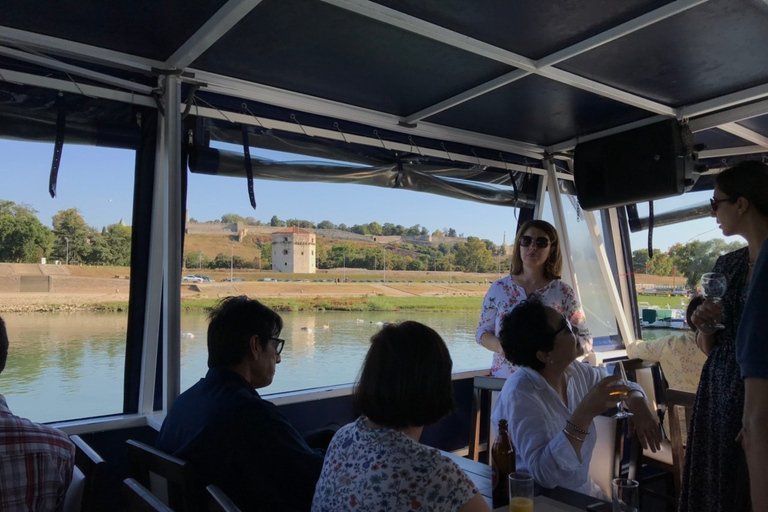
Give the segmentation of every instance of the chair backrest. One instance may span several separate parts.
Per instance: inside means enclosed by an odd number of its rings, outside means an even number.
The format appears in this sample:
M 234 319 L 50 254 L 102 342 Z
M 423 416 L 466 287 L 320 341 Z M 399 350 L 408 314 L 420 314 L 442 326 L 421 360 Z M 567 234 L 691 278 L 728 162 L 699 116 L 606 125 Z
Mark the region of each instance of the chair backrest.
M 103 481 L 106 469 L 106 463 L 99 454 L 77 435 L 73 435 L 69 437 L 75 446 L 75 463 L 77 478 L 73 477 L 73 482 L 68 492 L 67 501 L 73 504 L 66 510 L 85 512 L 96 512 L 102 510 L 103 506 L 100 500 L 99 492 L 103 485 Z M 76 496 L 69 496 L 70 491 Z
M 198 512 L 205 509 L 202 490 L 197 484 L 190 465 L 184 461 L 145 444 L 134 440 L 126 440 L 129 474 L 150 491 L 164 503 L 178 512 Z
M 124 480 L 123 491 L 123 512 L 173 512 L 173 510 L 166 505 L 146 488 L 133 478 L 128 478 Z
M 667 409 L 669 416 L 669 435 L 672 451 L 673 472 L 676 492 L 679 493 L 681 485 L 682 473 L 685 459 L 684 452 L 685 448 L 683 440 L 683 435 L 680 423 L 680 416 L 681 410 L 684 411 L 685 419 L 685 424 L 689 425 L 695 398 L 695 393 L 672 389 L 666 389 L 666 396 Z
M 475 461 L 479 460 L 481 434 L 481 425 L 490 425 L 490 416 L 492 408 L 492 392 L 500 392 L 507 379 L 489 376 L 478 376 L 473 378 L 473 395 L 470 430 L 469 452 L 468 457 Z M 490 449 L 491 438 L 489 434 L 488 439 L 488 449 Z M 486 415 L 486 419 L 481 418 L 484 411 Z
M 242 512 L 227 495 L 216 485 L 207 485 L 208 496 L 209 512 Z
M 621 476 L 621 467 L 624 450 L 624 433 L 627 419 L 615 419 L 610 416 L 601 415 L 594 418 L 597 439 L 590 463 L 589 476 L 610 499 L 612 495 L 612 480 Z M 630 454 L 635 455 L 635 451 L 631 450 Z

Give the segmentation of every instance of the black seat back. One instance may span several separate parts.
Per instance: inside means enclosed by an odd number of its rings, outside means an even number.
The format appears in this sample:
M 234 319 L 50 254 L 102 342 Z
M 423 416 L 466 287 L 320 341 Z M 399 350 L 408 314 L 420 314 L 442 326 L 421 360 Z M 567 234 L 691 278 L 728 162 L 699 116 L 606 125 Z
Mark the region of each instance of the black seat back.
M 124 480 L 123 491 L 123 512 L 173 512 L 173 510 L 164 504 L 160 499 L 155 496 L 146 488 L 133 478 L 128 478 Z
M 129 474 L 167 505 L 177 512 L 199 512 L 205 510 L 205 503 L 202 490 L 197 484 L 192 469 L 188 463 L 145 444 L 134 440 L 126 440 Z

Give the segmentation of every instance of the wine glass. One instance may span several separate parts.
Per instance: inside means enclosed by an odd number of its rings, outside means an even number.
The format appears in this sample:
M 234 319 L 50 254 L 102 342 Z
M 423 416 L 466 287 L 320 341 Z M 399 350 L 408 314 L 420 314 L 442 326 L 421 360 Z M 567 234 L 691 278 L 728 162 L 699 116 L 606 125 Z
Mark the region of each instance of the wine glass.
M 626 409 L 626 405 L 624 399 L 627 395 L 627 391 L 616 391 L 609 394 L 612 396 L 620 396 L 621 398 L 617 403 L 618 412 L 611 417 L 617 419 L 629 418 L 634 415 Z M 619 371 L 622 379 L 616 382 L 617 385 L 626 385 L 629 381 L 625 370 L 620 360 L 615 365 L 615 372 Z
M 724 274 L 712 272 L 703 274 L 701 278 L 701 284 L 702 292 L 705 298 L 713 303 L 720 302 L 727 289 L 727 280 Z M 700 326 L 700 330 L 706 334 L 711 334 L 718 330 L 726 328 L 722 323 L 711 321 Z

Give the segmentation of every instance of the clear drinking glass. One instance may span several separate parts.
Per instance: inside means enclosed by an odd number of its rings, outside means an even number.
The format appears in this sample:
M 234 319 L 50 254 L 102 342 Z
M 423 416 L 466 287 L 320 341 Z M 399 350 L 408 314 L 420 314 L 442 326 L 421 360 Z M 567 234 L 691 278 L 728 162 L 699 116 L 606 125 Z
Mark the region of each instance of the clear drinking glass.
M 632 417 L 634 415 L 627 410 L 625 400 L 627 393 L 624 391 L 616 391 L 609 394 L 618 396 L 620 399 L 617 403 L 618 412 L 612 416 L 615 419 L 620 419 Z M 617 381 L 616 384 L 627 385 L 629 381 L 625 370 L 620 360 L 615 365 L 615 372 L 620 372 L 621 380 Z
M 509 498 L 510 496 L 509 508 L 510 512 L 534 512 L 534 480 L 530 474 L 523 472 L 514 472 L 509 475 Z
M 612 489 L 613 493 L 612 498 L 613 512 L 639 512 L 639 485 L 636 480 L 618 478 L 612 481 Z
M 709 301 L 713 303 L 717 303 L 721 301 L 727 289 L 727 280 L 724 274 L 712 272 L 703 274 L 701 278 L 701 287 L 704 297 Z M 718 330 L 726 328 L 723 324 L 718 322 L 708 322 L 699 327 L 700 331 L 706 334 L 712 334 Z

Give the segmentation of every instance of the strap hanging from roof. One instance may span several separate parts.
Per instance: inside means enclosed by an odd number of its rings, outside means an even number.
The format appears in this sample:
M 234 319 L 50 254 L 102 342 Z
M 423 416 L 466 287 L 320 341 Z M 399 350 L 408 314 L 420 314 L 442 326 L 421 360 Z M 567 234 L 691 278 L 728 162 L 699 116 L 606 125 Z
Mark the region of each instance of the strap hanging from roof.
M 57 180 L 63 146 L 66 123 L 66 115 L 65 110 L 61 102 L 61 98 L 59 98 L 60 105 L 58 111 L 56 127 L 56 137 L 54 146 L 54 150 L 51 169 L 49 179 L 49 192 L 52 198 L 56 197 Z
M 654 210 L 653 201 L 649 201 L 648 227 L 648 264 L 650 265 L 652 261 L 653 255 L 652 239 L 653 235 L 654 219 Z
M 244 155 L 247 180 L 248 192 L 251 206 L 255 210 L 257 206 L 254 193 L 253 184 L 253 171 L 249 147 L 248 128 L 246 124 L 242 124 L 241 127 L 242 131 Z

